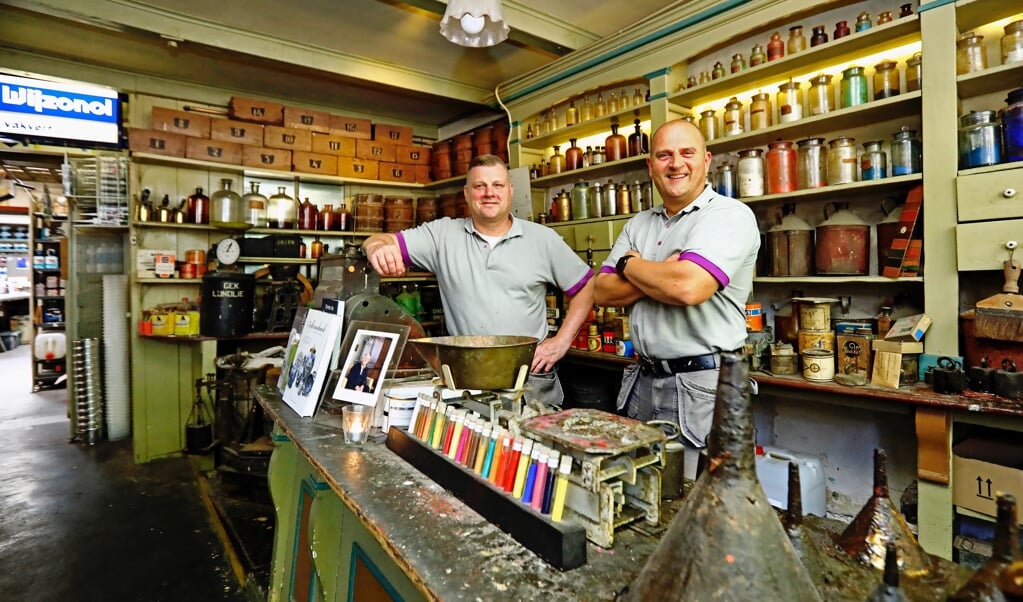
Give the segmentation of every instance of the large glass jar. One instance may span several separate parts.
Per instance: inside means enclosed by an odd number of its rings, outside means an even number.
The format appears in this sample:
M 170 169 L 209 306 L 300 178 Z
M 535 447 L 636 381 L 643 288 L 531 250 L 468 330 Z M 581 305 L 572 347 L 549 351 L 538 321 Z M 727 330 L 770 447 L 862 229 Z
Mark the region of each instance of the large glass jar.
M 966 32 L 957 40 L 956 59 L 956 73 L 959 75 L 980 71 L 987 68 L 987 61 L 986 50 L 983 43 L 983 36 L 972 32 Z
M 1007 24 L 1004 28 L 1004 34 L 1000 42 L 1002 64 L 1006 64 L 1023 62 L 1023 20 L 1018 20 Z
M 802 26 L 794 26 L 789 29 L 790 32 L 787 44 L 787 53 L 790 55 L 798 52 L 803 51 L 807 48 L 807 42 Z
M 626 137 L 618 132 L 619 125 L 616 123 L 611 123 L 612 134 L 605 139 L 605 159 L 607 162 L 620 160 L 628 157 L 628 146 Z
M 860 157 L 860 175 L 862 181 L 884 179 L 887 175 L 887 158 L 886 154 L 882 148 L 883 142 L 882 140 L 863 142 L 863 152 Z
M 959 156 L 959 167 L 963 169 L 997 164 L 1002 161 L 1001 137 L 1001 127 L 997 120 L 995 111 L 976 111 L 960 116 L 960 126 L 958 134 Z
M 333 204 L 324 204 L 323 208 L 320 211 L 317 220 L 318 229 L 328 231 L 337 230 L 336 221 Z
M 807 94 L 807 102 L 808 114 L 812 116 L 824 114 L 834 110 L 834 97 L 831 82 L 833 77 L 828 74 L 821 74 L 810 78 L 810 87 Z
M 785 53 L 785 42 L 782 40 L 779 32 L 775 32 L 771 36 L 767 46 L 767 60 L 770 62 L 784 57 Z
M 896 61 L 884 60 L 874 66 L 875 71 L 873 76 L 874 92 L 874 99 L 877 100 L 899 95 L 900 91 L 900 79 Z
M 305 230 L 313 230 L 317 229 L 319 214 L 319 210 L 307 196 L 298 208 L 298 228 Z
M 797 182 L 797 167 L 796 152 L 791 141 L 776 141 L 768 144 L 768 150 L 765 156 L 766 170 L 766 194 L 789 192 L 796 190 Z
M 764 92 L 759 92 L 752 97 L 749 112 L 749 120 L 750 130 L 752 131 L 769 127 L 773 124 L 773 112 L 771 104 L 770 95 Z
M 823 138 L 808 138 L 797 141 L 797 185 L 799 189 L 806 189 L 822 187 L 827 184 L 827 170 L 826 151 Z
M 1023 161 L 1023 87 L 1009 92 L 1006 100 L 1007 106 L 1002 112 L 1002 117 L 1004 144 L 1004 160 L 1008 162 Z
M 921 89 L 922 81 L 922 52 L 917 52 L 910 57 L 906 62 L 906 74 L 907 90 L 911 92 L 916 91 Z
M 716 61 L 712 69 L 711 75 L 711 79 L 714 80 L 720 79 L 726 75 L 725 69 L 723 65 L 720 61 Z
M 762 45 L 758 43 L 753 45 L 750 55 L 749 66 L 752 67 L 757 66 L 767 61 L 767 56 Z
M 719 130 L 717 122 L 716 113 L 714 109 L 709 109 L 702 112 L 699 121 L 699 127 L 706 141 L 711 141 L 719 137 Z
M 827 157 L 827 179 L 828 185 L 848 184 L 859 180 L 859 161 L 856 150 L 854 138 L 844 136 L 840 136 L 828 142 L 829 147 Z
M 633 121 L 635 130 L 628 138 L 628 155 L 632 157 L 644 155 L 649 152 L 649 137 L 646 133 L 642 131 L 640 120 L 638 118 Z
M 843 71 L 840 86 L 841 108 L 847 108 L 868 103 L 868 86 L 863 67 L 855 66 L 851 66 Z
M 267 211 L 268 199 L 259 192 L 260 182 L 250 182 L 250 192 L 242 197 L 242 203 L 246 210 L 246 222 L 254 227 L 267 227 Z
M 725 106 L 723 118 L 723 127 L 725 137 L 741 134 L 745 131 L 744 118 L 742 103 L 735 97 L 731 97 Z
M 904 125 L 900 130 L 893 135 L 894 140 L 891 145 L 892 172 L 893 176 L 905 175 L 922 172 L 922 144 L 916 137 L 916 131 L 909 129 Z
M 230 179 L 224 177 L 221 181 L 222 188 L 214 192 L 210 198 L 210 225 L 227 228 L 247 228 L 246 212 L 240 196 L 230 188 L 234 182 Z
M 287 194 L 285 186 L 279 186 L 277 194 L 273 195 L 269 198 L 268 211 L 268 224 L 270 228 L 287 229 L 294 229 L 297 221 L 297 205 L 294 199 Z
M 738 73 L 746 70 L 747 67 L 745 59 L 741 53 L 737 53 L 733 55 L 730 65 L 730 72 L 734 74 L 734 73 Z
M 186 223 L 195 224 L 208 224 L 210 213 L 210 199 L 204 193 L 202 187 L 197 187 L 194 194 L 190 195 L 187 200 L 186 207 Z
M 777 103 L 780 123 L 786 123 L 798 120 L 803 117 L 803 109 L 802 92 L 799 82 L 789 81 L 779 85 L 779 91 L 777 94 Z
M 737 190 L 739 198 L 762 196 L 765 192 L 765 167 L 762 149 L 758 148 L 739 150 L 739 158 L 737 168 Z

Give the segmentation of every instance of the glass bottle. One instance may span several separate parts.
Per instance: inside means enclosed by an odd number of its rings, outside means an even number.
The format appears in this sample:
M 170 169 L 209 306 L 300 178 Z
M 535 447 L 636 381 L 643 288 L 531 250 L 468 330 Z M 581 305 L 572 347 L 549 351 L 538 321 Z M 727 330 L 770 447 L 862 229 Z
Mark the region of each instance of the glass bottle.
M 594 106 L 593 113 L 593 117 L 601 117 L 608 113 L 608 107 L 606 103 L 602 97 L 602 93 L 598 92 L 597 100 Z
M 821 24 L 813 27 L 809 46 L 814 47 L 828 42 L 828 36 L 825 30 L 825 25 Z
M 246 209 L 246 222 L 254 227 L 258 227 L 262 228 L 267 226 L 267 209 L 268 199 L 259 192 L 260 182 L 250 182 L 250 192 L 242 197 L 242 201 L 243 205 Z
M 749 61 L 749 66 L 754 67 L 764 63 L 767 61 L 767 56 L 762 45 L 757 43 L 752 46 Z
M 582 104 L 580 110 L 580 121 L 583 122 L 590 120 L 592 117 L 592 108 L 589 102 L 588 96 L 584 96 Z
M 721 78 L 725 76 L 725 69 L 720 61 L 716 61 L 713 67 L 711 76 L 712 80 L 716 80 Z
M 741 53 L 737 53 L 733 55 L 730 65 L 730 73 L 738 73 L 746 70 L 746 63 L 745 59 Z
M 828 142 L 829 147 L 827 155 L 827 185 L 834 185 L 851 183 L 859 180 L 859 162 L 855 146 L 855 139 L 847 136 L 841 136 Z
M 532 126 L 533 131 L 535 136 L 539 136 L 548 133 L 544 130 L 540 115 L 539 115 L 534 118 Z M 549 129 L 549 123 L 548 126 Z
M 540 125 L 540 135 L 546 135 L 551 133 L 552 131 L 549 112 L 543 110 Z
M 620 110 L 624 110 L 630 108 L 630 98 L 627 94 L 626 90 L 622 89 L 619 94 L 619 106 Z
M 913 4 L 909 3 L 904 4 L 900 5 L 899 18 L 908 17 L 913 15 Z
M 896 61 L 884 60 L 874 66 L 875 70 L 873 78 L 875 100 L 896 96 L 900 93 L 900 79 Z
M 762 196 L 765 190 L 765 168 L 762 149 L 758 148 L 739 150 L 739 159 L 737 165 L 737 190 L 739 198 Z
M 785 53 L 785 42 L 783 41 L 779 32 L 774 32 L 771 37 L 767 45 L 767 61 L 773 61 L 784 57 Z
M 735 171 L 730 164 L 725 163 L 719 166 L 716 178 L 716 192 L 724 196 L 735 198 L 737 194 L 737 184 Z
M 565 156 L 560 153 L 560 146 L 556 144 L 553 148 L 553 153 L 549 160 L 550 165 L 549 172 L 551 174 L 556 174 L 564 172 L 566 168 Z
M 972 32 L 966 32 L 956 42 L 957 47 L 956 52 L 956 71 L 958 75 L 980 71 L 986 69 L 988 65 L 987 61 L 986 50 L 983 44 L 983 36 Z
M 833 33 L 833 39 L 837 40 L 843 37 L 850 35 L 851 32 L 846 20 L 841 20 L 836 23 L 834 32 Z
M 307 196 L 298 208 L 298 228 L 305 230 L 315 230 L 317 227 L 317 221 L 319 214 L 318 209 Z
M 771 104 L 770 95 L 764 92 L 759 92 L 752 97 L 749 109 L 749 120 L 750 130 L 752 131 L 769 127 L 773 124 L 773 112 Z
M 573 170 L 583 168 L 583 151 L 576 144 L 576 138 L 570 138 L 570 147 L 566 150 L 565 159 L 566 170 Z
M 294 199 L 287 194 L 285 186 L 279 186 L 277 194 L 273 195 L 269 198 L 268 211 L 268 224 L 270 228 L 287 229 L 294 229 L 297 221 L 297 205 Z
M 699 127 L 706 141 L 711 141 L 715 139 L 719 136 L 719 130 L 715 110 L 711 109 L 706 110 L 701 112 L 701 116 L 699 120 Z
M 904 125 L 900 130 L 893 135 L 894 140 L 891 144 L 892 173 L 894 176 L 905 175 L 922 172 L 922 144 L 916 137 L 916 131 L 910 129 Z
M 1004 34 L 1000 41 L 1001 58 L 1002 64 L 1007 64 L 1023 62 L 1023 20 L 1018 20 L 1007 24 L 1004 28 Z
M 708 71 L 704 70 L 706 71 L 701 71 L 699 75 L 699 79 L 698 83 L 701 85 L 709 83 L 712 79 Z
M 893 20 L 892 12 L 888 10 L 880 12 L 878 16 L 877 23 L 879 26 L 889 22 Z
M 527 124 L 527 128 L 525 137 L 527 138 L 525 139 L 532 139 L 534 136 L 533 130 L 531 124 Z
M 611 91 L 609 99 L 607 103 L 607 113 L 611 114 L 619 112 L 620 108 L 617 96 L 615 92 Z
M 690 88 L 694 87 L 698 85 L 698 81 L 695 75 L 689 75 L 687 79 L 685 87 Z
M 593 163 L 593 150 L 591 145 L 587 145 L 585 150 L 583 154 L 583 167 L 590 167 Z
M 868 102 L 868 87 L 863 67 L 855 66 L 850 66 L 842 72 L 842 79 L 840 83 L 841 108 L 845 108 L 864 104 Z
M 797 182 L 797 165 L 796 152 L 791 141 L 780 141 L 768 143 L 768 150 L 765 156 L 766 180 L 766 194 L 789 192 L 796 190 Z
M 922 52 L 916 52 L 906 62 L 906 74 L 907 90 L 911 92 L 920 90 L 922 83 Z
M 857 17 L 855 24 L 855 31 L 860 32 L 872 28 L 871 18 L 870 14 L 865 11 L 860 13 Z
M 725 106 L 723 118 L 723 132 L 725 137 L 729 136 L 741 134 L 745 131 L 743 108 L 742 103 L 735 97 L 731 97 Z
M 644 97 L 642 93 L 640 88 L 636 87 L 632 99 L 632 105 L 637 106 L 641 105 L 645 102 Z
M 628 153 L 630 157 L 643 155 L 649 153 L 649 138 L 647 134 L 642 131 L 640 121 L 637 117 L 634 121 L 635 130 L 628 138 Z
M 863 152 L 860 156 L 860 181 L 877 180 L 887 177 L 887 158 L 886 154 L 882 148 L 883 141 L 879 140 L 863 142 Z
M 794 26 L 789 29 L 790 32 L 787 44 L 787 52 L 789 55 L 806 50 L 807 45 L 807 41 L 803 31 L 802 26 Z
M 316 259 L 320 258 L 323 252 L 324 245 L 317 234 L 314 239 L 310 246 L 310 256 L 312 259 Z
M 190 195 L 187 200 L 187 206 L 186 223 L 195 224 L 209 224 L 210 200 L 203 192 L 203 187 L 197 187 L 194 194 Z
M 335 220 L 336 230 L 341 231 L 352 231 L 354 225 L 351 214 L 347 208 L 345 202 L 341 202 L 334 211 L 335 215 Z
M 612 134 L 605 139 L 605 144 L 604 159 L 608 162 L 624 159 L 628 157 L 628 148 L 627 139 L 622 135 L 618 133 L 618 124 L 611 123 Z
M 549 110 L 550 127 L 550 131 L 553 132 L 560 128 L 560 121 L 557 113 L 553 107 Z
M 823 138 L 808 138 L 797 141 L 797 183 L 798 189 L 806 189 L 824 187 L 827 183 L 827 169 L 826 152 Z
M 799 83 L 791 80 L 780 85 L 776 98 L 780 123 L 786 123 L 798 120 L 803 117 L 803 112 L 802 91 Z
M 336 216 L 334 212 L 333 204 L 324 204 L 324 205 L 319 214 L 317 224 L 320 230 L 328 231 L 337 230 L 336 220 Z
M 594 149 L 592 159 L 592 164 L 595 165 L 601 164 L 605 162 L 605 151 L 603 146 L 595 146 Z
M 828 74 L 820 74 L 810 79 L 810 86 L 807 96 L 807 106 L 809 115 L 812 116 L 824 114 L 834 110 L 834 97 L 831 84 L 832 76 Z
M 570 105 L 566 109 L 566 115 L 565 120 L 566 126 L 571 126 L 577 124 L 579 120 L 579 114 L 578 109 L 574 106 L 574 101 L 570 101 Z
M 241 196 L 231 189 L 233 181 L 227 178 L 221 180 L 222 189 L 214 192 L 210 198 L 210 224 L 218 227 L 235 228 L 241 228 L 246 226 L 246 209 L 242 202 Z

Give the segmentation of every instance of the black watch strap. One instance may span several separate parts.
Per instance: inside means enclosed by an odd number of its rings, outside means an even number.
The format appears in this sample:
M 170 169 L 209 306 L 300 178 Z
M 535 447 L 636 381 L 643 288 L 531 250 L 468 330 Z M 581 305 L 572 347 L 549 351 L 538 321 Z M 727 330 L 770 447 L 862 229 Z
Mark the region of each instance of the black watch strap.
M 616 262 L 616 273 L 624 280 L 628 281 L 628 279 L 625 275 L 624 271 L 627 263 L 631 258 L 636 257 L 633 255 L 624 255 Z

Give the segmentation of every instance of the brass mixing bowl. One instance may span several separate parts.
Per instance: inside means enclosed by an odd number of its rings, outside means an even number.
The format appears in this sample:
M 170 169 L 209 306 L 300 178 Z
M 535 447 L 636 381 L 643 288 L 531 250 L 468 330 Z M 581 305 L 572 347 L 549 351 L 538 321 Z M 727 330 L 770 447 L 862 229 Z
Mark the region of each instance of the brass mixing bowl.
M 431 366 L 437 374 L 444 378 L 442 366 L 447 365 L 453 382 L 443 383 L 450 388 L 494 390 L 514 388 L 520 365 L 530 366 L 538 340 L 534 337 L 501 335 L 462 335 L 413 339 L 408 341 Z

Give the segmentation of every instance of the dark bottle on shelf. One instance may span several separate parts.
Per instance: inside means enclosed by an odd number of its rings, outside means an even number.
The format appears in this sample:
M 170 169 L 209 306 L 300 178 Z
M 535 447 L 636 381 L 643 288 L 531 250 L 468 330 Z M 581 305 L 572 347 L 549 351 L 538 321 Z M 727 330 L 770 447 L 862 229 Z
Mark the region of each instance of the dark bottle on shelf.
M 308 230 L 315 230 L 317 226 L 317 219 L 320 212 L 315 205 L 306 197 L 299 207 L 298 215 L 299 217 L 299 229 Z
M 810 42 L 811 47 L 826 43 L 829 39 L 824 25 L 817 25 L 812 28 L 812 34 Z
M 345 203 L 342 201 L 334 211 L 336 223 L 336 230 L 341 231 L 352 231 L 354 226 L 351 214 L 348 210 Z
M 570 141 L 571 146 L 566 150 L 565 158 L 566 170 L 572 170 L 583 168 L 583 150 L 576 145 L 576 139 L 572 138 Z
M 611 124 L 612 134 L 605 139 L 605 161 L 609 162 L 627 158 L 628 154 L 627 140 L 624 136 L 618 133 L 618 124 Z
M 335 213 L 332 204 L 325 204 L 323 208 L 320 210 L 318 218 L 318 229 L 328 231 L 333 230 L 337 230 Z
M 203 192 L 203 187 L 197 187 L 194 194 L 188 197 L 187 202 L 187 208 L 186 223 L 195 224 L 209 224 L 210 199 Z
M 635 130 L 628 138 L 628 155 L 631 157 L 642 155 L 649 152 L 649 138 L 647 134 L 642 131 L 639 118 L 634 120 Z

